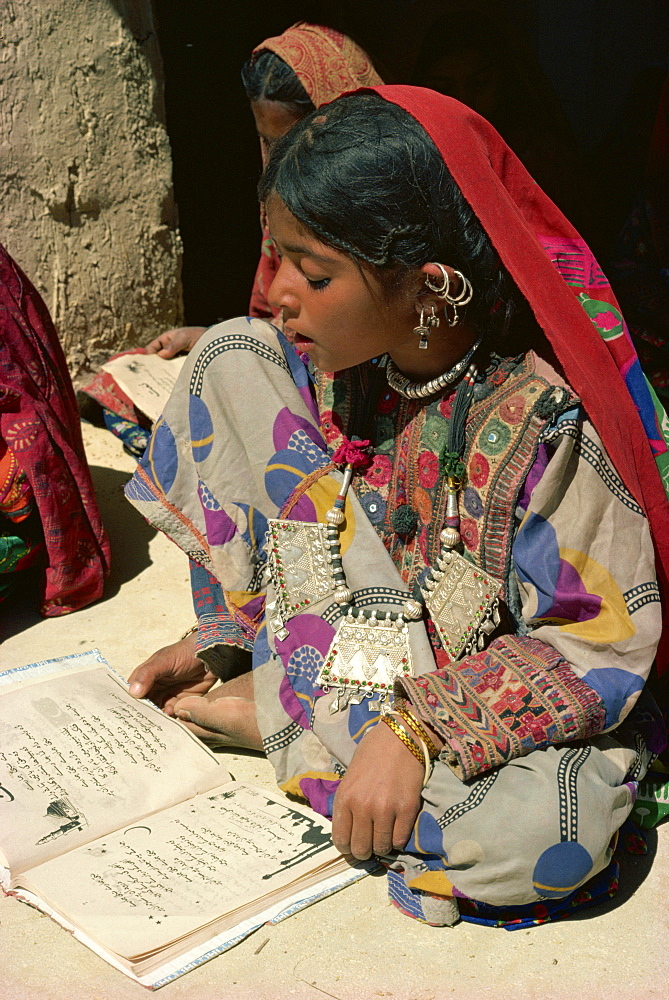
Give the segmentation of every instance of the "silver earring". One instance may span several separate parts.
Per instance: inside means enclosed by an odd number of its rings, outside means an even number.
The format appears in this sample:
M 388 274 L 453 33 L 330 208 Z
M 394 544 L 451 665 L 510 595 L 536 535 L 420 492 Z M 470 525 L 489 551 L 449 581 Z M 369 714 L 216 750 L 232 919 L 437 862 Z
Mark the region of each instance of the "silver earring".
M 425 276 L 425 285 L 452 309 L 452 316 L 446 315 L 447 323 L 452 327 L 458 324 L 460 320 L 457 308 L 467 305 L 473 298 L 473 288 L 471 282 L 458 270 L 453 271 L 454 276 L 460 279 L 463 286 L 457 295 L 450 295 L 451 282 L 444 265 L 438 262 L 430 262 L 433 266 L 439 269 L 441 274 L 441 281 L 429 275 Z
M 427 322 L 428 327 L 433 328 L 437 328 L 440 324 L 440 318 L 436 311 L 435 307 L 433 304 L 431 307 L 431 315 L 428 317 Z
M 458 307 L 466 305 L 473 299 L 473 288 L 471 282 L 459 270 L 454 270 L 454 275 L 459 277 L 462 283 L 462 288 L 458 295 L 454 296 L 447 296 L 447 302 L 452 307 L 453 313 L 452 319 L 447 317 L 448 324 L 453 327 L 459 322 Z
M 445 266 L 438 262 L 432 262 L 432 266 L 436 267 L 440 270 L 442 279 L 440 283 L 437 278 L 433 278 L 428 274 L 425 279 L 425 285 L 439 297 L 444 300 L 448 300 L 448 296 L 450 288 L 450 281 Z
M 428 349 L 428 340 L 431 328 L 435 324 L 431 321 L 433 317 L 428 317 L 427 322 L 425 318 L 425 308 L 421 305 L 419 324 L 415 327 L 413 332 L 420 337 L 419 349 Z

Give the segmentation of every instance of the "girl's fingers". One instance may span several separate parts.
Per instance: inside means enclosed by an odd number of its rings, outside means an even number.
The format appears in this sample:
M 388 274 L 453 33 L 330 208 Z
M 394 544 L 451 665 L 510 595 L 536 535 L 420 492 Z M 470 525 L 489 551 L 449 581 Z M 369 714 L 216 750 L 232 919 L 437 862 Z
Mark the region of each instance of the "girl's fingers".
M 371 818 L 364 814 L 358 815 L 353 816 L 352 820 L 350 840 L 350 853 L 359 860 L 366 860 L 370 858 L 373 852 L 374 830 L 374 825 Z

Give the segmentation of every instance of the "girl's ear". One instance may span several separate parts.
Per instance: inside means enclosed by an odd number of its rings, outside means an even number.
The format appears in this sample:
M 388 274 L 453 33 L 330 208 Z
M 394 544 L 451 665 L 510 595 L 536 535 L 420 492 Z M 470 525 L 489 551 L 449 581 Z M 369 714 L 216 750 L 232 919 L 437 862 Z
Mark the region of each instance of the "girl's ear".
M 419 315 L 421 308 L 429 310 L 433 308 L 438 313 L 444 310 L 445 306 L 444 299 L 427 285 L 427 279 L 438 288 L 444 285 L 444 278 L 441 268 L 435 263 L 426 263 L 420 269 L 421 283 L 416 296 L 415 307 Z M 444 266 L 452 290 L 456 282 L 453 268 Z

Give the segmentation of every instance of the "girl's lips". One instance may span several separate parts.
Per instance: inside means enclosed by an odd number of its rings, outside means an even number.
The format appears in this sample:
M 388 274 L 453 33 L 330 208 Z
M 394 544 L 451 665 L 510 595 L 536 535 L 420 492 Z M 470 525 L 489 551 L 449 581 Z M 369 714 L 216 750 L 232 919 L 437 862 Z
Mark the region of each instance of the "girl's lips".
M 302 350 L 307 350 L 314 342 L 312 339 L 294 331 L 291 331 L 293 338 L 293 342 L 295 346 Z

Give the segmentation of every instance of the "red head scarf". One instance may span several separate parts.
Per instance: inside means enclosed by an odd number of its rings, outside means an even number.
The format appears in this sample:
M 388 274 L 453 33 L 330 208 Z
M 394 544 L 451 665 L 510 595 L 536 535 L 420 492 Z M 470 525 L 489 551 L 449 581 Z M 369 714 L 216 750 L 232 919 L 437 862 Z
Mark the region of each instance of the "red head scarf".
M 669 505 L 663 484 L 669 481 L 669 455 L 661 424 L 664 414 L 644 378 L 628 332 L 607 279 L 583 239 L 539 187 L 492 126 L 473 111 L 453 99 L 422 88 L 403 86 L 374 87 L 378 95 L 408 111 L 428 133 L 513 279 L 530 304 L 565 373 L 566 378 L 579 397 L 623 482 L 646 513 L 654 540 L 666 623 L 669 571 Z M 658 654 L 659 668 L 666 669 L 669 649 Z

